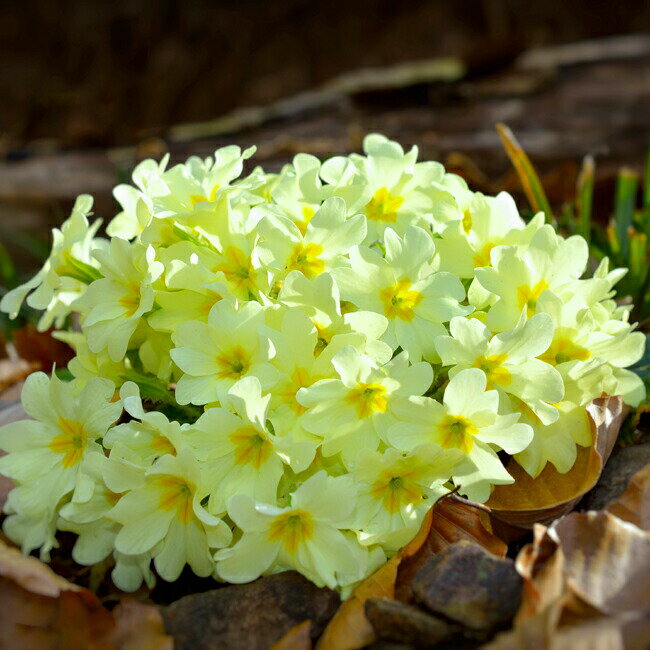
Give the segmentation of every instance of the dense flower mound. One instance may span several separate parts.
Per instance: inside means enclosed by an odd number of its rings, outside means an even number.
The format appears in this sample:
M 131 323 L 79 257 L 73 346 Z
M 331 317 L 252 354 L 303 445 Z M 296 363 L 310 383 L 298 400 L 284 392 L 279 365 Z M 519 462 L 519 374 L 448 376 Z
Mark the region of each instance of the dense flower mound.
M 0 470 L 17 484 L 6 503 L 5 533 L 27 552 L 38 549 L 45 558 L 56 544 L 56 529 L 78 533 L 72 556 L 81 564 L 95 564 L 113 555 L 115 585 L 129 591 L 153 580 L 151 561 L 160 577 L 173 582 L 187 563 L 196 574 L 238 583 L 292 567 L 317 583 L 346 591 L 413 537 L 430 503 L 454 487 L 475 501 L 487 501 L 492 487 L 513 482 L 501 459 L 511 454 L 533 478 L 550 462 L 562 473 L 573 467 L 577 446 L 593 444 L 586 404 L 601 394 L 620 395 L 632 406 L 644 399 L 643 383 L 627 368 L 641 357 L 645 339 L 628 321 L 631 305 L 616 305 L 613 287 L 625 272 L 602 263 L 587 279 L 588 246 L 580 236 L 562 238 L 540 213 L 526 224 L 508 193 L 484 197 L 436 162 L 417 162 L 417 154 L 377 134 L 364 140 L 364 154 L 321 160 L 301 153 L 277 175 L 258 169 L 242 178 L 243 164 L 254 152 L 231 146 L 172 167 L 146 159 L 133 172 L 133 185 L 118 185 L 113 192 L 123 210 L 107 224 L 108 238 L 97 237 L 101 221 L 90 222 L 92 198 L 79 196 L 69 219 L 55 232 L 51 255 L 35 278 L 4 296 L 1 309 L 15 316 L 23 301 L 44 311 L 39 327 L 56 326 L 77 352 L 69 367 L 73 380 L 31 374 L 23 389 L 23 407 L 32 418 L 0 429 Z

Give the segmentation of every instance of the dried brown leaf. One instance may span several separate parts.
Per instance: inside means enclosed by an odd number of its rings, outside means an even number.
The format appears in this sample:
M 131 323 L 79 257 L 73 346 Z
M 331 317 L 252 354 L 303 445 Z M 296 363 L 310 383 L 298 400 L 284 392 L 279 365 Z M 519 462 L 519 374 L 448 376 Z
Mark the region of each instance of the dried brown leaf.
M 630 481 L 626 490 L 619 498 L 606 507 L 607 511 L 621 519 L 627 521 L 644 530 L 650 531 L 650 465 L 648 465 L 635 474 Z
M 166 634 L 162 615 L 157 607 L 139 602 L 131 598 L 124 598 L 112 612 L 115 620 L 116 626 L 112 633 L 111 638 L 116 650 L 173 650 L 174 646 L 173 638 Z
M 591 447 L 578 447 L 577 457 L 572 469 L 562 475 L 549 463 L 537 478 L 533 478 L 512 458 L 506 467 L 515 480 L 513 484 L 496 487 L 487 503 L 493 516 L 509 524 L 529 529 L 536 523 L 548 524 L 570 511 L 581 497 L 595 485 L 610 454 L 627 411 L 620 397 L 603 397 L 593 401 L 587 408 L 591 420 L 594 443 Z
M 311 629 L 311 621 L 306 620 L 290 629 L 285 635 L 271 646 L 268 650 L 312 650 Z
M 570 650 L 593 648 L 614 649 L 622 648 L 643 649 L 650 642 L 650 533 L 605 512 L 570 513 L 548 529 L 540 525 L 535 526 L 535 541 L 523 549 L 517 559 L 516 567 L 524 579 L 523 599 L 513 630 L 500 635 L 487 647 L 491 650 L 508 650 L 518 648 L 558 648 Z
M 48 373 L 54 364 L 59 368 L 64 368 L 74 355 L 73 349 L 67 344 L 52 337 L 53 329 L 42 332 L 38 331 L 34 326 L 29 324 L 13 332 L 13 343 L 20 358 L 33 363 Z
M 26 360 L 19 358 L 8 358 L 0 360 L 0 393 L 8 389 L 14 385 L 22 381 L 35 370 L 39 369 L 38 365 Z
M 0 647 L 15 650 L 58 650 L 62 648 L 69 650 L 113 650 L 114 646 L 109 638 L 115 625 L 110 612 L 104 608 L 94 594 L 70 583 L 55 574 L 49 567 L 32 557 L 25 557 L 16 550 L 0 543 Z

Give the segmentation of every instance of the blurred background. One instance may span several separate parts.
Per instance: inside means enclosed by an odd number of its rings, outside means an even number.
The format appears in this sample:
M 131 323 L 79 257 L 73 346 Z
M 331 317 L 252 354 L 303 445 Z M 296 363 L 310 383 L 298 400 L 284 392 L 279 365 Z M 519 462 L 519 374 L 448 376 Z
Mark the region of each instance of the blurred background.
M 170 151 L 173 159 L 209 154 L 224 143 L 258 144 L 254 163 L 276 170 L 300 150 L 324 156 L 358 150 L 364 133 L 377 129 L 407 145 L 419 144 L 423 156 L 441 160 L 483 191 L 511 190 L 527 207 L 493 124 L 507 122 L 538 168 L 556 213 L 575 198 L 576 181 L 585 154 L 596 156 L 596 191 L 595 216 L 605 222 L 609 217 L 618 169 L 625 165 L 640 175 L 650 133 L 650 4 L 645 1 L 574 0 L 570 1 L 472 0 L 468 1 L 314 0 L 185 0 L 32 0 L 4 5 L 0 29 L 0 239 L 5 286 L 37 268 L 47 248 L 50 228 L 65 218 L 76 194 L 87 191 L 96 197 L 96 213 L 108 219 L 115 211 L 110 187 L 127 179 L 138 159 Z

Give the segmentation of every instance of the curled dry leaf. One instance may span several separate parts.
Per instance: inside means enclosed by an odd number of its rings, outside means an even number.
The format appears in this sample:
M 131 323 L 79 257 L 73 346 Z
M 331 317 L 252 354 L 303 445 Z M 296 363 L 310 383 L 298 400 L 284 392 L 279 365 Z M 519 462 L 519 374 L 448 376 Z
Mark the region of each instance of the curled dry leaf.
M 621 519 L 627 521 L 644 530 L 650 531 L 650 463 L 635 474 L 630 481 L 626 490 L 619 498 L 607 506 L 606 510 Z
M 548 529 L 541 525 L 535 526 L 535 541 L 523 549 L 517 559 L 517 569 L 524 579 L 523 599 L 513 630 L 499 635 L 489 647 L 493 650 L 534 647 L 572 648 L 647 648 L 650 641 L 650 533 L 605 512 L 570 513 Z
M 8 358 L 0 360 L 0 394 L 14 385 L 24 380 L 27 376 L 40 367 L 39 365 L 21 358 Z
M 69 582 L 55 573 L 46 565 L 34 557 L 24 556 L 16 549 L 8 547 L 0 540 L 0 649 L 21 650 L 173 650 L 173 639 L 165 633 L 161 615 L 156 607 L 127 599 L 118 604 L 113 612 L 108 611 L 92 592 Z
M 41 332 L 29 324 L 13 332 L 13 343 L 20 358 L 35 364 L 37 368 L 49 372 L 54 364 L 59 368 L 66 367 L 68 362 L 74 357 L 74 350 L 66 343 L 53 337 L 54 328 Z
M 162 616 L 157 607 L 139 602 L 131 598 L 124 598 L 112 612 L 115 620 L 116 625 L 111 636 L 111 640 L 117 650 L 174 650 L 173 638 L 166 634 Z
M 64 648 L 68 650 L 114 650 L 109 637 L 114 627 L 114 621 L 110 612 L 104 608 L 94 594 L 70 583 L 58 576 L 48 567 L 35 558 L 23 556 L 16 550 L 0 543 L 0 647 L 15 650 L 44 650 Z
M 493 516 L 511 525 L 529 529 L 536 523 L 548 524 L 570 511 L 581 497 L 595 485 L 610 454 L 627 411 L 620 397 L 604 397 L 594 400 L 587 408 L 592 426 L 594 444 L 589 447 L 578 447 L 576 460 L 573 466 L 567 473 L 561 474 L 549 462 L 540 475 L 534 479 L 512 458 L 506 467 L 515 480 L 513 484 L 496 487 L 487 503 Z
M 312 650 L 311 629 L 311 621 L 306 620 L 290 629 L 287 633 L 272 645 L 268 650 Z
M 365 580 L 361 582 L 341 606 L 316 645 L 316 650 L 356 650 L 373 642 L 376 638 L 374 629 L 365 615 L 365 602 L 371 598 L 396 598 L 409 601 L 412 593 L 410 583 L 414 575 L 427 558 L 459 540 L 468 540 L 478 543 L 497 555 L 505 555 L 507 546 L 486 529 L 488 517 L 478 506 L 452 495 L 438 501 L 429 511 L 425 517 L 418 533 L 413 540 L 391 559 Z

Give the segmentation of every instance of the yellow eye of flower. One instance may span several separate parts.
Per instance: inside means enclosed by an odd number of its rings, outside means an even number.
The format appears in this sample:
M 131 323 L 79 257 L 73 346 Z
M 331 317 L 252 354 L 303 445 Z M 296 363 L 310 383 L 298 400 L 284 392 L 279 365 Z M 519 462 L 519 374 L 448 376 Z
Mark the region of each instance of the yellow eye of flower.
M 220 369 L 217 375 L 221 378 L 231 378 L 236 380 L 241 378 L 250 368 L 250 356 L 243 347 L 238 345 L 227 352 L 221 354 L 216 357 L 216 362 Z
M 306 369 L 298 367 L 294 371 L 289 380 L 276 389 L 278 397 L 285 403 L 289 404 L 290 408 L 298 415 L 302 415 L 307 409 L 297 401 L 296 396 L 297 392 L 301 388 L 310 386 L 321 378 L 320 376 L 312 377 Z
M 251 427 L 242 427 L 228 437 L 235 447 L 234 452 L 235 460 L 236 464 L 242 465 L 249 464 L 258 469 L 267 461 L 270 456 L 272 449 L 271 443 L 255 429 Z
M 471 213 L 469 209 L 465 209 L 463 212 L 462 225 L 463 229 L 467 234 L 471 230 L 472 224 L 472 217 Z
M 349 392 L 345 399 L 347 403 L 353 405 L 356 409 L 359 418 L 366 418 L 376 412 L 386 412 L 388 407 L 387 400 L 385 396 L 386 390 L 384 386 L 378 383 L 359 383 L 356 387 Z
M 521 310 L 525 305 L 527 308 L 527 313 L 529 317 L 535 314 L 537 301 L 542 293 L 550 287 L 544 280 L 540 280 L 533 288 L 526 285 L 522 285 L 517 288 L 517 295 L 519 307 Z
M 301 509 L 295 509 L 276 516 L 270 526 L 268 537 L 269 541 L 281 541 L 287 552 L 291 554 L 295 554 L 300 544 L 311 539 L 314 533 L 314 522 L 311 514 Z
M 375 482 L 372 486 L 371 493 L 375 498 L 382 501 L 385 508 L 389 513 L 393 514 L 399 511 L 402 504 L 408 505 L 421 502 L 423 494 L 421 489 L 413 479 L 414 472 L 394 476 L 394 470 L 385 470 Z
M 472 437 L 479 431 L 466 417 L 455 415 L 446 415 L 438 426 L 440 437 L 440 446 L 444 449 L 456 448 L 461 449 L 464 453 L 468 453 L 472 450 L 474 442 Z
M 303 219 L 301 221 L 297 221 L 296 225 L 304 237 L 307 227 L 311 220 L 314 216 L 316 211 L 312 208 L 308 206 L 303 206 L 302 211 L 302 215 Z
M 472 366 L 480 369 L 486 374 L 487 380 L 487 390 L 492 389 L 495 385 L 506 386 L 510 384 L 512 380 L 511 372 L 501 366 L 507 361 L 507 354 L 498 354 L 488 356 L 480 355 Z
M 474 267 L 490 266 L 491 262 L 491 252 L 497 244 L 493 242 L 487 242 L 483 247 L 479 253 L 475 255 L 473 259 Z
M 252 278 L 254 271 L 250 257 L 245 254 L 240 248 L 233 246 L 227 246 L 224 251 L 223 255 L 226 260 L 219 264 L 214 268 L 214 272 L 222 271 L 229 282 L 231 282 L 239 289 L 252 286 Z
M 402 196 L 392 196 L 386 187 L 382 187 L 376 191 L 373 197 L 365 206 L 365 211 L 367 218 L 374 221 L 389 222 L 394 223 L 397 219 L 397 212 L 405 200 Z
M 541 360 L 554 366 L 573 360 L 582 361 L 588 360 L 591 356 L 590 351 L 573 342 L 573 333 L 565 331 L 565 328 L 560 328 L 555 332 L 556 336 L 548 349 L 544 354 L 540 356 Z
M 295 247 L 288 261 L 287 266 L 287 270 L 297 270 L 301 272 L 309 279 L 315 277 L 323 272 L 325 267 L 324 261 L 319 256 L 323 251 L 323 247 L 318 244 L 312 243 L 304 244 L 299 242 Z
M 170 440 L 164 436 L 160 434 L 156 434 L 153 439 L 151 443 L 151 448 L 163 455 L 169 454 L 170 455 L 176 456 L 176 450 Z
M 87 445 L 87 437 L 82 423 L 59 416 L 57 423 L 59 429 L 62 433 L 54 437 L 49 444 L 48 448 L 55 453 L 63 454 L 62 465 L 66 469 L 75 465 L 81 461 Z
M 195 490 L 194 486 L 184 479 L 174 476 L 161 475 L 153 478 L 152 483 L 158 490 L 160 494 L 159 499 L 159 507 L 164 510 L 176 510 L 177 517 L 182 523 L 187 524 L 193 519 L 193 499 Z
M 126 309 L 125 317 L 129 318 L 134 315 L 140 306 L 141 298 L 141 290 L 139 284 L 133 284 L 128 287 L 127 293 L 117 302 Z
M 204 195 L 194 194 L 190 196 L 190 200 L 193 207 L 194 206 L 199 203 L 206 202 L 214 202 L 216 198 L 216 194 L 220 187 L 217 183 L 212 189 L 209 195 L 209 198 L 206 198 Z
M 384 306 L 384 313 L 389 318 L 398 318 L 406 321 L 411 322 L 415 316 L 414 309 L 422 300 L 423 296 L 420 292 L 411 289 L 411 283 L 409 278 L 404 278 L 395 284 L 384 289 L 380 290 L 380 298 Z

